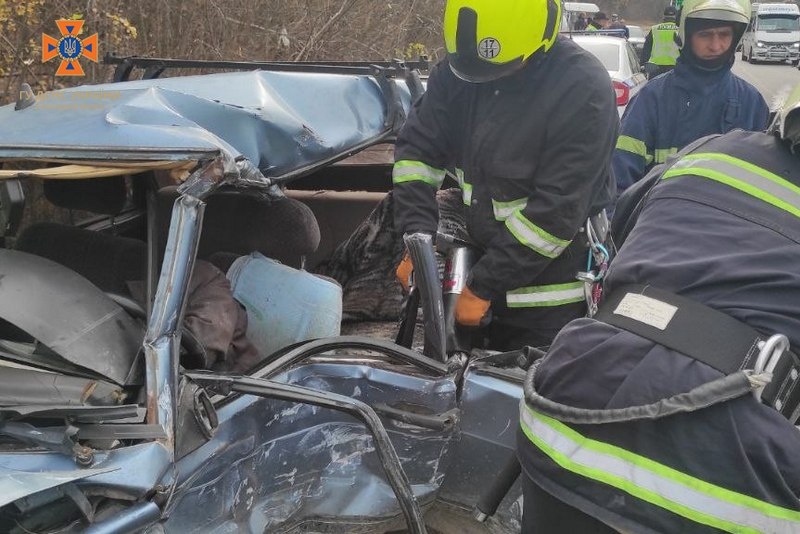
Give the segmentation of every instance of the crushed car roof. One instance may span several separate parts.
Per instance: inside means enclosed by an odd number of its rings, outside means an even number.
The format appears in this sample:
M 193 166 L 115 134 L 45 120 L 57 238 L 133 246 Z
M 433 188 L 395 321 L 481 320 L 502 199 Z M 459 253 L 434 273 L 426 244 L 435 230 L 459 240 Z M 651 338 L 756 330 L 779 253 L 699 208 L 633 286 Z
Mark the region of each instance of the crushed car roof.
M 222 155 L 230 170 L 245 159 L 266 177 L 280 177 L 324 161 L 332 161 L 384 139 L 398 126 L 392 116 L 400 107 L 402 116 L 410 107 L 410 93 L 404 80 L 388 78 L 389 86 L 376 76 L 306 72 L 249 71 L 121 82 L 72 88 L 36 95 L 35 103 L 18 110 L 13 103 L 0 108 L 0 158 L 160 162 L 193 160 Z

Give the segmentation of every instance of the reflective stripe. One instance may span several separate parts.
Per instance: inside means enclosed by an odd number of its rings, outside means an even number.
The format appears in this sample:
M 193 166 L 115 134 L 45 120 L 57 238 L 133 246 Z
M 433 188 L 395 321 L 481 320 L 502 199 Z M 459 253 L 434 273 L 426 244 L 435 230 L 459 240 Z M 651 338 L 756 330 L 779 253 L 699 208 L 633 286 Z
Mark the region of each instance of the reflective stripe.
M 647 148 L 644 142 L 630 136 L 620 135 L 617 141 L 616 148 L 622 150 L 623 150 L 644 158 L 647 166 L 653 161 L 653 155 L 648 153 Z
M 437 188 L 441 187 L 445 176 L 446 171 L 429 166 L 422 162 L 411 160 L 398 160 L 393 167 L 393 183 L 397 184 L 417 181 L 421 181 Z
M 723 154 L 715 153 L 698 153 L 688 155 L 676 163 L 662 176 L 663 180 L 685 175 L 692 175 L 707 178 L 721 183 L 743 192 L 800 218 L 800 188 L 790 182 L 775 174 L 743 160 Z
M 569 245 L 571 241 L 560 239 L 552 235 L 534 224 L 523 216 L 521 212 L 516 211 L 504 222 L 508 229 L 520 243 L 530 248 L 540 254 L 546 257 L 553 258 L 558 257 Z
M 678 152 L 678 148 L 672 147 L 674 148 L 660 149 L 656 149 L 655 152 L 654 162 L 657 164 L 664 163 L 670 155 L 674 154 Z
M 506 296 L 507 305 L 509 308 L 540 307 L 556 306 L 569 304 L 585 300 L 583 281 L 570 283 L 525 287 L 509 291 Z
M 520 407 L 521 428 L 531 442 L 563 469 L 619 489 L 637 498 L 703 525 L 707 525 L 727 532 L 753 534 L 761 533 L 800 532 L 800 512 L 784 508 L 717 486 L 616 446 L 587 438 L 566 425 L 532 410 L 523 400 Z
M 522 198 L 505 202 L 492 199 L 492 203 L 495 217 L 496 220 L 500 221 L 504 221 L 516 211 L 521 211 L 527 206 L 528 198 Z
M 465 182 L 461 186 L 462 192 L 462 198 L 464 205 L 471 205 L 473 189 L 472 191 L 472 185 Z
M 466 182 L 464 176 L 463 170 L 459 168 L 455 168 L 455 174 L 449 171 L 446 171 L 447 175 L 448 175 L 456 181 L 459 187 L 462 191 L 462 201 L 464 205 L 468 206 L 471 204 L 472 196 L 472 185 Z

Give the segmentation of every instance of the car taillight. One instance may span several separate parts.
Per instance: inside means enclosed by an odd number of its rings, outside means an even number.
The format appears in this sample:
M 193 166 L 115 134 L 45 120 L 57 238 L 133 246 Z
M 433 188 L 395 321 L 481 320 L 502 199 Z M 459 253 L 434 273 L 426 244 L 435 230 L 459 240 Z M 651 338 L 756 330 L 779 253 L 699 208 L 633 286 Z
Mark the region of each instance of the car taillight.
M 613 81 L 612 83 L 615 93 L 616 99 L 616 103 L 618 106 L 627 105 L 630 97 L 630 88 L 625 84 L 621 82 L 617 81 Z

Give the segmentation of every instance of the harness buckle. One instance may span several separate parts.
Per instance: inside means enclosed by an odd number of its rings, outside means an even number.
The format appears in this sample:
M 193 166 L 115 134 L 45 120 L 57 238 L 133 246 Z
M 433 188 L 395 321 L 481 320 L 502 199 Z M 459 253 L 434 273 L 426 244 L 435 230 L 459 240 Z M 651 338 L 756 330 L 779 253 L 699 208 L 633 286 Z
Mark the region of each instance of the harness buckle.
M 791 424 L 796 424 L 800 416 L 800 360 L 790 349 L 789 342 L 785 335 L 776 334 L 772 336 L 765 342 L 759 343 L 760 351 L 753 370 L 755 374 L 762 374 L 761 379 L 757 385 L 761 386 L 754 391 L 755 398 L 773 408 L 787 418 Z
M 759 352 L 753 370 L 754 374 L 768 373 L 772 375 L 780 360 L 789 348 L 789 342 L 787 337 L 782 334 L 774 334 L 765 341 L 758 341 Z M 766 384 L 752 391 L 756 400 L 761 401 L 761 397 Z

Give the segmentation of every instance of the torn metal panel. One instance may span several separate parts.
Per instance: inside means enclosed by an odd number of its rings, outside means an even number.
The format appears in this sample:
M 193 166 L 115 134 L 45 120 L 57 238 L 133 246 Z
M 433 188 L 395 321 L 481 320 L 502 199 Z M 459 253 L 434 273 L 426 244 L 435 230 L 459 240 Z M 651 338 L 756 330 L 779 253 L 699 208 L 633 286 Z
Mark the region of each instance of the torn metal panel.
M 47 452 L 20 452 L 0 454 L 0 507 L 21 498 L 72 481 L 88 495 L 100 495 L 128 500 L 139 499 L 152 490 L 166 474 L 170 464 L 168 451 L 156 442 L 134 445 L 111 451 L 96 451 L 93 464 L 87 468 L 78 468 L 72 459 L 62 454 Z
M 310 521 L 325 525 L 325 532 L 356 532 L 369 525 L 373 532 L 383 532 L 387 526 L 403 526 L 399 505 L 375 453 L 372 435 L 355 420 L 338 412 L 302 404 L 241 396 L 218 408 L 220 423 L 214 438 L 178 463 L 179 483 L 164 527 L 167 532 L 173 529 L 206 531 L 232 529 L 247 532 L 287 530 Z M 360 365 L 313 364 L 294 369 L 278 377 L 282 381 L 322 391 L 331 391 L 372 404 L 380 402 L 391 406 L 412 407 L 429 414 L 442 414 L 456 406 L 456 387 L 451 379 L 412 377 L 397 371 L 380 370 Z M 418 500 L 425 505 L 433 500 L 449 463 L 455 429 L 432 430 L 385 418 L 384 423 Z
M 74 481 L 92 477 L 98 474 L 110 472 L 114 468 L 88 469 L 75 469 L 68 471 L 59 471 L 49 470 L 42 472 L 29 472 L 0 465 L 0 507 L 27 496 Z
M 37 405 L 86 406 L 115 405 L 126 399 L 124 390 L 118 386 L 109 382 L 68 376 L 35 369 L 21 369 L 3 365 L 0 369 L 0 406 Z
M 0 282 L 4 297 L 0 300 L 0 317 L 32 336 L 69 362 L 101 375 L 118 384 L 127 383 L 143 338 L 142 329 L 127 313 L 95 286 L 73 271 L 47 259 L 17 251 L 0 249 L 0 263 L 3 267 L 3 275 Z
M 439 498 L 446 502 L 456 504 L 471 510 L 477 503 L 482 494 L 500 471 L 508 458 L 515 453 L 517 431 L 519 424 L 519 402 L 522 395 L 522 384 L 483 374 L 478 369 L 472 368 L 465 375 L 460 407 L 462 416 L 460 423 L 461 438 L 455 446 L 454 459 L 443 482 Z M 487 525 L 491 532 L 519 532 L 521 515 L 521 485 L 517 482 L 506 497 L 495 515 Z M 486 484 L 476 484 L 476 481 L 486 481 Z

